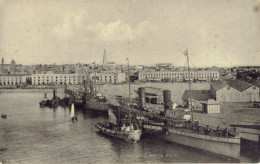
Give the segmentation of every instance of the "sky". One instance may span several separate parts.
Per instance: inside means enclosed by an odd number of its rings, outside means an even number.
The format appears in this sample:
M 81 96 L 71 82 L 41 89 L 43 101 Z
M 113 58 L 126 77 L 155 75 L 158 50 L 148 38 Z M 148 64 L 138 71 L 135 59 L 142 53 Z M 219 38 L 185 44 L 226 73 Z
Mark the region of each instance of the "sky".
M 195 67 L 216 66 L 222 67 L 227 66 L 250 65 L 260 65 L 260 0 L 198 0 L 194 1 L 190 0 L 0 0 L 0 58 L 4 57 L 5 63 L 10 63 L 13 58 L 19 64 L 29 65 L 34 64 L 60 64 L 91 63 L 94 61 L 97 63 L 102 63 L 103 52 L 106 51 L 108 61 L 115 62 L 119 64 L 126 64 L 126 58 L 129 58 L 130 64 L 143 65 L 151 65 L 157 63 L 171 63 L 177 66 L 184 66 L 186 63 L 186 59 L 183 53 L 188 48 L 190 59 Z

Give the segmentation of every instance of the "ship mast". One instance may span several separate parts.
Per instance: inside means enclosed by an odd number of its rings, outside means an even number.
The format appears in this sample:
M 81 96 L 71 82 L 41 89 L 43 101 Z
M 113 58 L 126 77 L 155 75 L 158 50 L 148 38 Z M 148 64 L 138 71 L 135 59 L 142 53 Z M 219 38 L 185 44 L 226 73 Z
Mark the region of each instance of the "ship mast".
M 128 76 L 129 90 L 129 101 L 131 97 L 131 93 L 130 82 L 130 73 L 129 68 L 130 70 L 129 65 L 129 59 L 127 57 L 128 65 Z
M 190 71 L 189 62 L 188 49 L 184 52 L 185 57 L 186 55 L 187 57 L 188 69 L 188 73 L 189 87 L 189 99 L 190 103 L 189 106 L 190 104 L 191 117 L 191 121 L 193 121 L 193 116 L 192 101 L 191 88 L 191 84 Z
M 130 73 L 129 62 L 129 58 L 127 58 L 128 66 L 128 76 L 129 90 L 129 102 L 130 104 L 131 94 L 130 81 Z M 129 115 L 128 113 L 130 121 L 130 126 L 131 124 L 131 113 L 129 110 Z
M 96 63 L 94 61 L 94 70 L 95 76 L 94 80 L 95 90 L 95 96 L 97 94 L 96 81 Z

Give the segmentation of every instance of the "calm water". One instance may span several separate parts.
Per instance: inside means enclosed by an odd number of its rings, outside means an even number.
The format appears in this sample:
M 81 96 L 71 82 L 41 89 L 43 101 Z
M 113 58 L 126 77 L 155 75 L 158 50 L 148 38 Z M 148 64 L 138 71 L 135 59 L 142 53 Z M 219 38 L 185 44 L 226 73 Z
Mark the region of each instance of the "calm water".
M 0 93 L 0 114 L 4 113 L 9 117 L 5 120 L 0 118 L 0 161 L 28 163 L 80 163 L 100 163 L 104 162 L 108 163 L 123 162 L 129 163 L 136 162 L 196 162 L 240 162 L 236 160 L 206 152 L 167 142 L 149 137 L 143 138 L 141 142 L 136 144 L 132 144 L 116 139 L 108 137 L 97 132 L 94 126 L 97 122 L 106 120 L 107 116 L 102 115 L 76 107 L 76 114 L 78 117 L 78 122 L 73 122 L 69 121 L 70 109 L 59 107 L 55 109 L 44 108 L 40 108 L 38 104 L 43 97 L 43 93 Z M 243 157 L 240 161 L 249 162 L 254 162 L 259 158 Z M 58 93 L 59 98 L 64 96 L 60 93 Z M 51 98 L 51 93 L 49 93 L 48 98 Z

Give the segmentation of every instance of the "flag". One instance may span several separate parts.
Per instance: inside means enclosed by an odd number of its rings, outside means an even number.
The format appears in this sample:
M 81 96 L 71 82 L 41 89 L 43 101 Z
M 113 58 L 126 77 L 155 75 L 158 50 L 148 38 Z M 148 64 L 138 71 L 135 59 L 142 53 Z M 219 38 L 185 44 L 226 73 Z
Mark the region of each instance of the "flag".
M 188 55 L 188 49 L 187 49 L 182 53 L 186 56 Z

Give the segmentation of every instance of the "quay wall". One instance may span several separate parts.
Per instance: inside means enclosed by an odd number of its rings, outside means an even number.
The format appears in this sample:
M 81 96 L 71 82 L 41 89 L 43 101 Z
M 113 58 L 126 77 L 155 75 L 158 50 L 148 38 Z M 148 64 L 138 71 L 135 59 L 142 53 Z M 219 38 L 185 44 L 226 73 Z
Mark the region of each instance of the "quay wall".
M 156 83 L 146 82 L 148 83 L 131 84 L 131 97 L 136 98 L 134 97 L 138 97 L 137 93 L 134 91 L 138 91 L 139 86 L 140 87 L 151 87 L 160 88 L 163 90 L 170 90 L 172 94 L 172 101 L 175 103 L 181 103 L 182 101 L 182 97 L 185 90 L 188 90 L 188 83 L 182 83 L 184 82 L 176 83 Z M 25 93 L 30 92 L 28 93 L 41 92 L 48 92 L 46 93 L 52 92 L 53 88 L 57 88 L 57 92 L 64 92 L 64 87 L 66 87 L 61 85 L 55 86 L 48 86 L 36 85 L 34 86 L 32 85 L 21 88 L 12 87 L 6 88 L 1 88 L 0 86 L 0 93 L 19 93 L 23 92 Z M 123 83 L 125 84 L 110 84 L 98 85 L 96 90 L 100 90 L 100 92 L 109 98 L 109 97 L 117 95 L 123 96 L 127 97 L 129 92 L 128 91 L 128 83 Z M 202 83 L 193 83 L 192 86 L 192 90 L 208 90 L 210 89 L 210 85 L 207 81 Z M 75 87 L 77 87 L 76 84 Z M 72 86 L 67 86 L 70 87 Z
M 23 88 L 17 88 L 13 89 L 0 89 L 0 93 L 53 93 L 53 88 L 25 88 L 27 89 Z M 56 92 L 59 93 L 64 93 L 64 88 L 56 88 Z
M 131 97 L 136 98 L 134 97 L 138 97 L 138 94 L 134 91 L 138 91 L 138 88 L 141 87 L 151 87 L 160 88 L 163 90 L 170 90 L 172 94 L 171 98 L 174 103 L 182 103 L 182 97 L 186 89 L 187 91 L 188 89 L 188 83 L 142 83 L 138 84 L 131 84 Z M 100 92 L 107 96 L 107 97 L 112 96 L 118 95 L 125 96 L 127 97 L 129 92 L 128 91 L 128 84 L 117 84 L 115 85 L 104 85 L 100 86 Z M 206 82 L 202 82 L 204 83 L 193 83 L 192 86 L 191 90 L 209 90 L 210 88 L 210 83 Z

